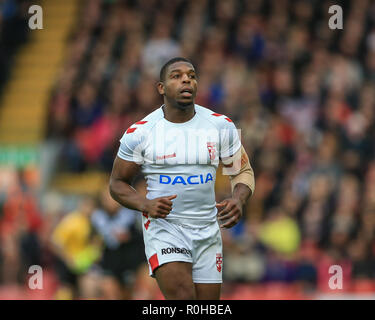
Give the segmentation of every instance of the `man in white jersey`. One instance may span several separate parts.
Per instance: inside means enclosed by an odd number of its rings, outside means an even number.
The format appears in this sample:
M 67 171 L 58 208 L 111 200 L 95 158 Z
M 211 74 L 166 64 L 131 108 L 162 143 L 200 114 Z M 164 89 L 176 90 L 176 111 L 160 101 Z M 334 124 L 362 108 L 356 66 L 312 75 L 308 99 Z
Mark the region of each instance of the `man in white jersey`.
M 113 198 L 124 206 L 142 212 L 143 218 L 143 233 L 150 274 L 155 277 L 162 292 L 166 299 L 219 299 L 222 280 L 222 243 L 219 222 L 222 228 L 231 228 L 241 219 L 243 206 L 254 190 L 254 175 L 234 124 L 229 118 L 194 103 L 197 90 L 197 81 L 194 67 L 189 60 L 182 58 L 173 58 L 161 68 L 158 90 L 164 99 L 164 104 L 153 112 L 127 129 L 120 141 L 120 147 L 114 163 L 110 181 L 110 191 Z M 220 159 L 223 163 L 231 182 L 233 197 L 216 204 L 214 188 L 217 168 Z M 147 180 L 147 194 L 144 198 L 131 187 L 132 180 L 138 173 L 140 169 Z

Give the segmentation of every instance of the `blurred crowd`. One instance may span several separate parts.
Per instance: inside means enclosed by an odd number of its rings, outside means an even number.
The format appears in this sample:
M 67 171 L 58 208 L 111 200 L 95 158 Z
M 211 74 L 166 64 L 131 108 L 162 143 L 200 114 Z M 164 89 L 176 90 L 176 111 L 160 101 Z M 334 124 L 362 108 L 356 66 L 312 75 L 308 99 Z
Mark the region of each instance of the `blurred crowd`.
M 123 133 L 129 126 L 160 106 L 162 101 L 155 88 L 161 65 L 171 57 L 182 56 L 191 59 L 198 72 L 198 86 L 197 103 L 230 117 L 241 130 L 242 142 L 249 155 L 256 176 L 256 190 L 245 210 L 243 220 L 233 229 L 224 231 L 224 280 L 228 283 L 243 283 L 250 284 L 281 282 L 298 285 L 304 290 L 328 290 L 329 266 L 342 265 L 344 276 L 344 290 L 375 290 L 375 16 L 375 2 L 368 0 L 351 1 L 227 0 L 171 1 L 149 0 L 83 0 L 78 17 L 70 38 L 67 56 L 51 95 L 47 139 L 63 141 L 58 171 L 77 172 L 100 170 L 109 173 Z M 81 274 L 83 292 L 92 290 L 95 276 L 106 274 L 104 266 L 99 263 L 98 271 L 84 263 L 79 273 L 70 258 L 64 258 L 58 244 L 51 251 L 62 259 L 64 267 L 56 268 L 63 289 L 78 281 L 69 272 Z M 90 212 L 90 225 L 102 239 L 99 246 L 92 238 L 91 263 L 117 241 L 117 236 L 107 234 L 100 226 L 100 214 L 93 215 L 95 205 L 83 200 L 86 206 L 73 209 Z M 344 30 L 330 30 L 328 7 L 338 3 L 343 8 Z M 230 195 L 229 181 L 218 172 L 216 184 L 217 202 Z M 102 286 L 102 292 L 112 297 L 118 295 L 118 283 L 128 283 L 119 279 L 118 273 L 112 271 L 113 278 Z M 30 233 L 39 224 L 28 213 Z M 122 253 L 131 261 L 136 251 L 125 249 Z M 129 226 L 137 223 L 125 220 L 123 229 L 129 233 Z M 51 236 L 55 244 L 65 237 Z M 125 266 L 133 271 L 137 267 Z
M 8 79 L 14 56 L 20 46 L 27 41 L 29 28 L 28 27 L 28 8 L 31 4 L 31 0 L 0 0 L 0 94 L 1 94 L 5 81 Z
M 55 192 L 48 192 L 42 195 L 38 194 L 40 183 L 40 173 L 34 166 L 19 170 L 9 167 L 0 168 L 1 183 L 0 189 L 0 299 L 8 298 L 25 299 L 33 297 L 29 284 L 34 273 L 29 268 L 36 265 L 42 267 L 43 275 L 41 284 L 43 291 L 34 298 L 43 299 L 152 299 L 161 296 L 154 280 L 149 277 L 144 250 L 140 213 L 122 207 L 110 197 L 108 184 L 96 195 L 82 195 L 74 197 L 67 197 Z M 135 187 L 138 192 L 147 193 L 144 179 L 138 179 L 135 183 Z M 11 291 L 14 287 L 21 288 L 16 295 Z

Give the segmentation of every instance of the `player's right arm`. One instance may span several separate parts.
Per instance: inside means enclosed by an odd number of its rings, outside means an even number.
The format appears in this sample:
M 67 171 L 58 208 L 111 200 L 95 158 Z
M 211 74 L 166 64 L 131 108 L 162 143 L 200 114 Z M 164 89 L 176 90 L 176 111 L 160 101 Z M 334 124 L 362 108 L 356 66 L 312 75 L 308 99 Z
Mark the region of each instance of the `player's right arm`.
M 117 156 L 114 162 L 110 180 L 110 193 L 114 200 L 115 200 L 125 207 L 143 212 L 154 218 L 164 218 L 169 214 L 172 209 L 172 199 L 176 198 L 176 195 L 161 197 L 150 200 L 140 194 L 131 186 L 131 182 L 140 170 L 140 166 L 134 162 L 121 159 Z
M 114 200 L 115 200 L 125 207 L 143 212 L 154 218 L 165 218 L 172 209 L 172 199 L 176 198 L 176 195 L 161 197 L 150 200 L 138 193 L 131 185 L 131 183 L 140 170 L 143 162 L 143 147 L 144 136 L 140 131 L 133 128 L 132 130 L 128 129 L 124 134 L 120 141 L 121 143 L 118 153 L 115 159 L 110 179 L 110 193 Z

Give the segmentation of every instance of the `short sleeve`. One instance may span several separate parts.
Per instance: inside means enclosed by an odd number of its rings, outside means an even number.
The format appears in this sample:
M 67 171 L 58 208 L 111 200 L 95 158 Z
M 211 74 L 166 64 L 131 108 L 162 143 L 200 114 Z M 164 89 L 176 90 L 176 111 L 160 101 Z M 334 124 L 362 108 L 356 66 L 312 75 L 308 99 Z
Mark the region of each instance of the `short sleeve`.
M 120 140 L 120 146 L 117 155 L 121 159 L 134 162 L 141 165 L 144 161 L 143 152 L 143 145 L 144 139 L 140 133 L 132 131 L 132 127 L 130 127 L 124 134 Z
M 234 124 L 231 119 L 224 116 L 220 130 L 220 158 L 225 164 L 225 160 L 233 156 L 241 147 L 241 143 L 240 138 L 239 131 Z

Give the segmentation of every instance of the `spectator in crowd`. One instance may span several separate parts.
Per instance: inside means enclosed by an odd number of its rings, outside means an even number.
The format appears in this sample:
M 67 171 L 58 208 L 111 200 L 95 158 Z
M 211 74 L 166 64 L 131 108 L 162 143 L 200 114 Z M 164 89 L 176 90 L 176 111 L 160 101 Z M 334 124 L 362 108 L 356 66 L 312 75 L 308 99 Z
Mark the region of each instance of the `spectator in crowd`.
M 0 189 L 1 198 L 0 231 L 1 253 L 2 258 L 1 275 L 0 281 L 4 283 L 17 283 L 21 284 L 25 282 L 29 266 L 34 265 L 40 265 L 42 262 L 42 253 L 39 233 L 43 225 L 43 221 L 39 205 L 37 201 L 35 191 L 27 170 L 15 171 L 14 169 L 9 176 L 8 182 L 5 183 L 3 191 Z
M 60 283 L 60 287 L 56 294 L 56 299 L 66 299 L 81 298 L 80 293 L 85 291 L 85 284 L 83 275 L 87 272 L 94 262 L 98 259 L 100 254 L 99 239 L 92 228 L 90 218 L 95 207 L 94 200 L 88 196 L 84 196 L 76 210 L 65 215 L 55 229 L 52 235 L 52 246 L 55 257 L 55 268 L 59 278 Z
M 95 210 L 91 218 L 93 226 L 101 236 L 104 243 L 102 256 L 99 265 L 102 275 L 100 287 L 102 293 L 101 297 L 105 299 L 117 300 L 124 299 L 131 299 L 133 296 L 133 286 L 136 280 L 137 272 L 141 264 L 145 264 L 146 260 L 144 253 L 142 232 L 139 225 L 141 222 L 141 213 L 123 208 L 110 196 L 108 187 L 107 185 L 101 194 L 100 200 L 101 206 Z M 138 184 L 138 191 L 145 193 L 143 190 L 139 190 L 140 186 L 145 187 L 141 180 Z

